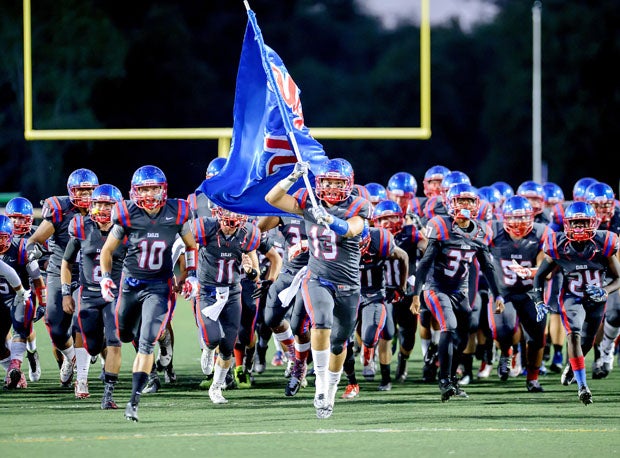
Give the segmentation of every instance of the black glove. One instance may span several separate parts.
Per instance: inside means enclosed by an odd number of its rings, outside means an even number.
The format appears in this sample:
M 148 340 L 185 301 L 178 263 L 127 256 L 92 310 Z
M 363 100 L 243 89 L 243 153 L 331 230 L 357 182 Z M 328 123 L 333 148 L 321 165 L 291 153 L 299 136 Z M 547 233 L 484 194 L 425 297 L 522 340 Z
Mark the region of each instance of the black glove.
M 252 294 L 252 299 L 257 299 L 266 297 L 269 289 L 273 282 L 272 280 L 261 280 L 260 284 Z
M 37 307 L 36 312 L 34 318 L 34 322 L 36 322 L 38 321 L 45 316 L 46 308 L 46 307 L 39 304 Z

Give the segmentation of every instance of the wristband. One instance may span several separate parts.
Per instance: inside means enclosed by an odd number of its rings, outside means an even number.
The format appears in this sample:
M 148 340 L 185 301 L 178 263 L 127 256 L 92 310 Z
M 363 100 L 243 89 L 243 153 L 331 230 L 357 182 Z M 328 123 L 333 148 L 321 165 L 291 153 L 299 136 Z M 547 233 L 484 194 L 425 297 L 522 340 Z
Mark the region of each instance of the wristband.
M 106 273 L 102 273 L 102 278 L 111 278 L 111 273 L 109 272 L 104 272 Z
M 295 179 L 291 179 L 290 174 L 289 177 L 283 179 L 278 182 L 278 185 L 282 190 L 287 191 L 290 189 L 297 180 Z
M 246 276 L 249 280 L 253 280 L 257 278 L 258 276 L 258 272 L 256 269 L 252 268 L 250 272 L 246 272 Z
M 187 277 L 196 277 L 196 272 L 193 268 L 192 270 L 187 270 Z
M 196 259 L 197 249 L 193 248 L 195 249 L 187 249 L 185 252 L 186 269 L 189 270 L 195 270 L 197 265 L 196 263 Z
M 69 284 L 61 284 L 61 295 L 64 296 L 71 296 L 71 285 Z
M 333 220 L 333 221 L 330 225 L 329 223 L 329 228 L 334 231 L 337 235 L 343 236 L 347 234 L 349 230 L 349 224 L 345 220 L 332 216 Z

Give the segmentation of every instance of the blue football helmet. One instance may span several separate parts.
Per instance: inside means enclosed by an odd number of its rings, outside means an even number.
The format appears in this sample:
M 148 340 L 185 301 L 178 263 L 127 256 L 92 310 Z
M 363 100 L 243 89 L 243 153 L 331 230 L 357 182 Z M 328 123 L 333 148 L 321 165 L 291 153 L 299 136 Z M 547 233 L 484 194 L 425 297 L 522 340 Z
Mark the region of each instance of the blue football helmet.
M 353 188 L 354 175 L 352 167 L 349 162 L 343 159 L 338 158 L 326 161 L 319 165 L 315 174 L 315 189 L 317 197 L 333 205 L 345 200 L 349 197 Z M 333 188 L 332 183 L 336 185 Z
M 555 183 L 551 182 L 547 182 L 542 185 L 544 193 L 545 205 L 552 206 L 556 204 L 561 203 L 565 200 L 564 194 L 560 186 Z
M 414 177 L 410 173 L 404 172 L 398 172 L 389 179 L 386 189 L 388 199 L 392 200 L 398 203 L 405 214 L 410 207 L 413 199 L 417 191 L 417 183 Z
M 393 234 L 395 234 L 401 231 L 404 224 L 404 218 L 402 209 L 397 203 L 391 200 L 383 200 L 375 205 L 373 212 L 373 225 L 376 227 L 381 227 L 387 229 Z
M 502 207 L 503 219 L 503 225 L 506 232 L 515 237 L 522 238 L 529 234 L 533 228 L 534 222 L 534 210 L 529 200 L 525 196 L 517 195 L 511 197 L 505 201 Z
M 567 208 L 564 215 L 564 231 L 567 237 L 571 241 L 587 241 L 594 237 L 598 224 L 598 219 L 594 208 L 588 203 L 581 201 L 577 201 L 570 204 Z
M 385 187 L 378 183 L 372 182 L 366 184 L 365 187 L 367 191 L 370 198 L 371 204 L 375 205 L 382 200 L 387 200 L 387 195 Z
M 361 236 L 359 244 L 361 254 L 363 255 L 367 253 L 369 249 L 371 241 L 370 230 L 369 223 L 368 225 L 368 220 L 365 219 L 363 229 L 361 233 Z
M 498 181 L 492 184 L 492 186 L 496 188 L 500 193 L 502 196 L 502 205 L 505 200 L 506 200 L 514 195 L 514 191 L 512 187 L 507 183 L 502 181 Z
M 167 199 L 167 180 L 162 170 L 155 166 L 151 165 L 147 165 L 139 168 L 134 172 L 131 182 L 131 186 L 130 197 L 138 207 L 148 210 L 153 210 L 164 206 Z M 160 187 L 160 190 L 155 194 L 143 194 L 142 188 L 146 187 Z
M 466 184 L 471 185 L 471 182 L 468 176 L 464 172 L 454 170 L 446 174 L 441 184 L 441 194 L 445 202 L 449 202 L 448 201 L 447 193 L 451 187 L 457 184 Z
M 540 184 L 530 180 L 522 183 L 518 188 L 516 194 L 527 198 L 532 206 L 535 215 L 542 213 L 544 206 L 544 189 Z
M 440 165 L 436 165 L 429 168 L 425 173 L 423 181 L 423 187 L 424 195 L 427 197 L 437 196 L 441 194 L 441 184 L 446 175 L 451 172 L 449 169 Z
M 4 215 L 0 215 L 0 254 L 5 253 L 10 247 L 13 235 L 13 225 L 9 217 Z
M 573 201 L 585 201 L 587 188 L 591 185 L 598 182 L 596 179 L 589 177 L 585 177 L 578 180 L 575 184 L 573 188 Z
M 75 207 L 88 209 L 90 205 L 90 194 L 87 196 L 77 195 L 82 190 L 90 190 L 91 193 L 99 184 L 97 176 L 90 169 L 81 168 L 72 172 L 69 177 L 67 183 L 67 187 L 70 199 L 72 203 Z
M 13 234 L 18 235 L 23 235 L 30 232 L 33 222 L 33 207 L 31 202 L 27 199 L 23 197 L 15 197 L 8 202 L 5 208 L 5 213 L 11 220 L 13 224 Z
M 499 191 L 495 187 L 491 186 L 483 186 L 478 189 L 478 193 L 480 198 L 488 202 L 495 208 L 501 205 L 502 197 Z
M 207 168 L 206 173 L 206 180 L 220 173 L 227 161 L 227 158 L 221 157 L 216 157 L 210 162 Z
M 585 200 L 594 208 L 600 223 L 606 223 L 610 221 L 613 215 L 615 208 L 615 195 L 613 189 L 605 183 L 599 182 L 590 185 L 587 189 L 585 196 Z
M 448 209 L 448 213 L 456 219 L 474 219 L 478 213 L 480 205 L 480 200 L 477 191 L 471 184 L 465 183 L 459 183 L 451 186 L 448 191 L 446 197 L 446 204 Z
M 91 198 L 90 216 L 93 220 L 99 223 L 106 224 L 111 222 L 111 214 L 113 205 L 123 200 L 121 191 L 116 187 L 110 184 L 103 184 L 94 189 Z M 95 204 L 99 204 L 97 203 L 110 204 L 107 208 L 101 208 Z

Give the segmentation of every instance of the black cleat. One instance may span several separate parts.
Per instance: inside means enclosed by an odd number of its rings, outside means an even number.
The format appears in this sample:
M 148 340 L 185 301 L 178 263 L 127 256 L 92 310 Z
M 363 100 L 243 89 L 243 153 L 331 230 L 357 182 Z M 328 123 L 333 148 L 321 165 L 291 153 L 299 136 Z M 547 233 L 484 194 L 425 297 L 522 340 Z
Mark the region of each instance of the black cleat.
M 457 392 L 454 386 L 450 381 L 446 379 L 441 379 L 439 385 L 441 393 L 441 402 L 447 402 L 449 399 L 457 394 Z
M 129 420 L 130 421 L 137 422 L 139 421 L 138 414 L 138 405 L 132 405 L 129 401 L 126 406 L 125 413 L 124 412 L 125 419 Z
M 580 388 L 578 393 L 580 401 L 586 406 L 592 404 L 593 402 L 591 393 L 587 386 L 586 387 L 585 385 Z
M 537 393 L 544 392 L 543 388 L 540 384 L 538 380 L 531 380 L 526 382 L 527 391 L 531 393 Z

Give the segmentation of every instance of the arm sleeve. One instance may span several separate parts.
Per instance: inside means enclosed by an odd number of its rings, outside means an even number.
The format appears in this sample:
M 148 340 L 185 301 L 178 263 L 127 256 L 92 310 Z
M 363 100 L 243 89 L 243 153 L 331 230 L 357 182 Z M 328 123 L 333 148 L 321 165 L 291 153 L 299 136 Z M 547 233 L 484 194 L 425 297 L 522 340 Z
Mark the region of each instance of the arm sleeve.
M 542 262 L 539 267 L 534 278 L 533 283 L 533 288 L 532 292 L 534 301 L 539 302 L 543 301 L 543 288 L 545 281 L 547 277 L 553 270 L 555 266 L 555 262 L 546 257 Z
M 123 227 L 117 224 L 115 224 L 112 228 L 110 232 L 110 235 L 119 240 L 123 240 L 123 239 L 125 235 L 125 231 Z
M 7 280 L 11 287 L 15 289 L 22 286 L 21 281 L 18 275 L 14 269 L 3 261 L 0 261 L 0 275 Z
M 498 283 L 494 265 L 491 259 L 491 255 L 487 246 L 485 246 L 482 250 L 478 251 L 476 257 L 480 264 L 481 270 L 484 274 L 487 280 L 488 284 L 493 296 L 497 298 L 500 294 L 498 286 Z
M 434 239 L 429 241 L 429 243 L 425 252 L 417 267 L 415 275 L 416 279 L 414 289 L 414 295 L 419 295 L 421 291 L 426 278 L 429 271 L 436 255 L 439 251 L 440 247 L 439 242 Z
M 71 238 L 68 243 L 66 247 L 64 252 L 63 259 L 69 263 L 73 264 L 77 258 L 79 251 L 81 246 L 79 240 L 75 239 L 76 238 Z

